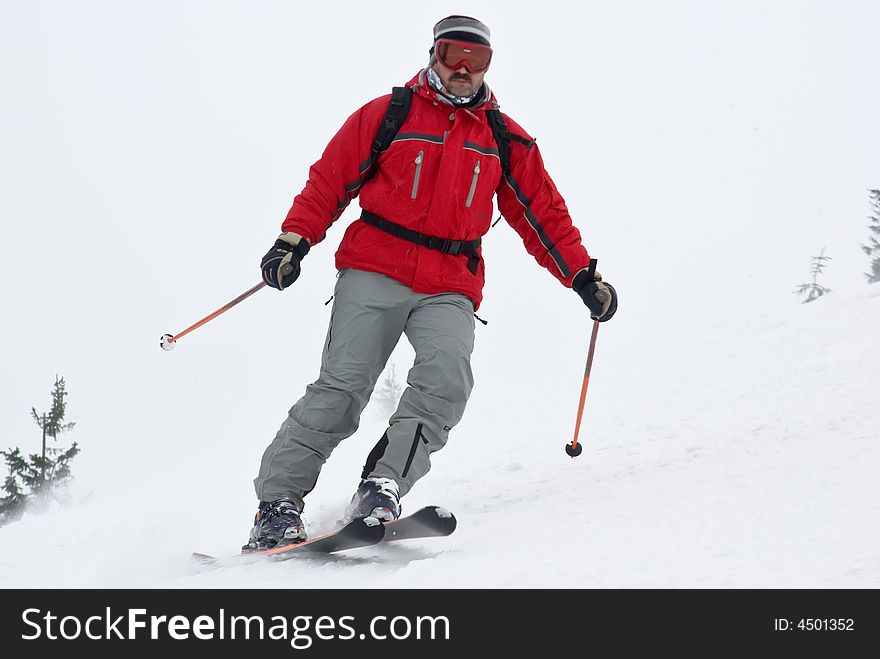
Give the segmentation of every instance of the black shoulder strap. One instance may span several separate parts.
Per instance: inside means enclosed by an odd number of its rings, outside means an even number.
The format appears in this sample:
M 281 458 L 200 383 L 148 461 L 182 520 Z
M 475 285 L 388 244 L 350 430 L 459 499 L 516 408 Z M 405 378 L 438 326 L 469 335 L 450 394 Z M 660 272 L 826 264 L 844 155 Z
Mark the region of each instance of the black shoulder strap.
M 413 92 L 410 87 L 393 87 L 392 96 L 384 118 L 372 143 L 369 164 L 361 179 L 361 184 L 365 183 L 374 173 L 380 154 L 389 148 L 406 119 L 410 109 Z M 510 141 L 514 140 L 529 148 L 534 145 L 534 141 L 509 132 L 500 110 L 496 109 L 488 109 L 486 113 L 494 138 L 498 147 L 500 160 L 504 174 L 509 175 L 511 170 L 510 155 Z
M 503 173 L 508 176 L 511 172 L 510 149 L 510 141 L 513 140 L 518 142 L 530 149 L 534 144 L 534 141 L 509 132 L 500 110 L 496 109 L 488 109 L 486 113 L 490 126 L 498 148 Z
M 373 175 L 380 154 L 389 148 L 407 117 L 409 112 L 412 99 L 412 90 L 408 87 L 393 87 L 392 96 L 383 121 L 379 128 L 372 144 L 368 168 L 361 178 L 361 184 L 365 183 Z

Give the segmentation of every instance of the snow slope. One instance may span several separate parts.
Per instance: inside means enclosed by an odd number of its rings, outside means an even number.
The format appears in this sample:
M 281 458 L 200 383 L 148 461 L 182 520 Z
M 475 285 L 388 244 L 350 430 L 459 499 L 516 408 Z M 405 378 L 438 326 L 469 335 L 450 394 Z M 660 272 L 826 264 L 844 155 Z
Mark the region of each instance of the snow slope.
M 591 3 L 469 0 L 466 11 L 491 26 L 495 53 L 488 80 L 506 112 L 538 139 L 545 163 L 601 271 L 621 294 L 620 313 L 601 330 L 578 459 L 567 458 L 590 329 L 582 302 L 537 265 L 504 221 L 483 237 L 487 279 L 474 356 L 476 384 L 464 419 L 403 505 L 441 504 L 458 513 L 460 525 L 453 537 L 306 561 L 206 570 L 189 561 L 191 551 L 233 555 L 247 537 L 256 504 L 251 483 L 261 455 L 289 408 L 317 374 L 334 281 L 333 252 L 358 210 L 354 202 L 309 254 L 295 287 L 282 293 L 266 289 L 189 336 L 171 353 L 157 347 L 162 333 L 179 331 L 259 282 L 258 263 L 327 141 L 358 106 L 408 80 L 426 62 L 433 23 L 456 8 L 403 2 L 380 18 L 396 49 L 364 48 L 364 28 L 378 21 L 374 5 L 362 2 L 57 2 L 0 2 L 0 113 L 0 280 L 3 284 L 0 331 L 0 448 L 40 449 L 30 407 L 43 408 L 56 372 L 68 383 L 69 438 L 83 448 L 73 464 L 75 505 L 0 528 L 0 586 L 235 586 L 402 587 L 809 586 L 878 587 L 878 348 L 880 286 L 865 285 L 868 194 L 878 183 L 880 92 L 876 80 L 880 4 L 785 1 Z M 332 524 L 356 485 L 363 461 L 385 427 L 372 403 L 357 434 L 337 448 L 308 499 L 307 521 L 315 534 Z M 790 294 L 809 274 L 810 258 L 822 250 L 833 259 L 820 281 L 835 293 L 807 306 Z M 405 343 L 393 356 L 398 373 L 405 374 L 413 353 Z
M 476 391 L 467 417 L 426 476 L 404 501 L 406 509 L 437 502 L 455 511 L 461 521 L 454 536 L 274 564 L 254 563 L 209 569 L 189 561 L 191 550 L 231 555 L 245 539 L 254 504 L 248 488 L 256 463 L 241 458 L 189 478 L 190 490 L 175 487 L 175 473 L 144 481 L 132 470 L 124 493 L 98 488 L 73 508 L 25 518 L 0 530 L 0 586 L 297 587 L 503 587 L 880 587 L 880 492 L 875 469 L 880 464 L 877 329 L 880 325 L 880 288 L 865 287 L 863 293 L 829 296 L 809 305 L 791 304 L 747 318 L 744 314 L 704 324 L 680 323 L 677 331 L 642 333 L 625 314 L 601 329 L 582 438 L 586 448 L 580 459 L 569 459 L 562 448 L 570 440 L 588 327 L 567 338 L 584 350 L 567 348 L 570 359 L 518 365 L 528 391 L 511 379 L 512 360 L 490 341 L 478 348 L 477 381 L 483 369 L 487 383 Z M 314 533 L 330 526 L 353 488 L 361 461 L 382 429 L 381 417 L 369 408 L 360 432 L 337 450 L 308 501 L 308 521 Z M 263 445 L 258 442 L 248 456 L 258 457 Z

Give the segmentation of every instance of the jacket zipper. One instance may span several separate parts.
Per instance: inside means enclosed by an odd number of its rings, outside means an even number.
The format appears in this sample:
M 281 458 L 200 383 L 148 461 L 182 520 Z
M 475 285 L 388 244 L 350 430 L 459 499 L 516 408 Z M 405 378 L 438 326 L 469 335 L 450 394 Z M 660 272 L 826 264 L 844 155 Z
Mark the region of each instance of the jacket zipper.
M 468 197 L 467 196 L 466 207 L 471 207 L 473 199 L 478 181 L 480 172 L 480 162 L 481 161 L 477 160 L 474 169 L 474 174 Z
M 419 151 L 418 155 L 414 161 L 416 166 L 411 198 L 416 200 L 418 191 L 420 177 L 422 165 L 424 157 L 424 151 Z

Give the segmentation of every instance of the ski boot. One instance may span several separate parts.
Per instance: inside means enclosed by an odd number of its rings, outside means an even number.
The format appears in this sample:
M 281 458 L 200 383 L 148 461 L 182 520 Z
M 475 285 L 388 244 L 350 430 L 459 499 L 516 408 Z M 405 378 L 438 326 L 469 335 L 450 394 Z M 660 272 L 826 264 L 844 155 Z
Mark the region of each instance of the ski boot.
M 307 539 L 307 535 L 300 511 L 294 502 L 287 498 L 283 498 L 270 502 L 261 501 L 256 514 L 248 543 L 242 547 L 242 553 L 270 549 L 278 546 L 303 542 Z
M 385 478 L 368 478 L 362 480 L 346 511 L 345 518 L 350 520 L 360 517 L 374 517 L 385 522 L 395 521 L 401 515 L 401 508 L 398 485 L 393 479 Z

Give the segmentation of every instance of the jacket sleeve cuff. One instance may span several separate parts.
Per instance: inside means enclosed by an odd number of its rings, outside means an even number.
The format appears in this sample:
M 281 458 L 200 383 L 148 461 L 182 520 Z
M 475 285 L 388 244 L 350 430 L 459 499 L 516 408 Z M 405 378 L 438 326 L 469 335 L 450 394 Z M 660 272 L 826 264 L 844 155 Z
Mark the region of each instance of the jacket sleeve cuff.
M 310 251 L 310 242 L 302 236 L 293 232 L 282 232 L 279 236 L 276 242 L 281 242 L 290 245 L 301 259 Z

